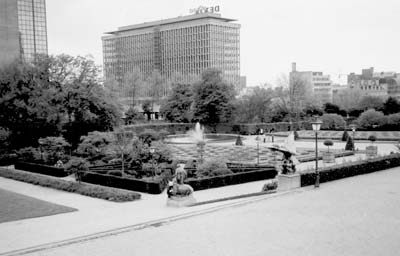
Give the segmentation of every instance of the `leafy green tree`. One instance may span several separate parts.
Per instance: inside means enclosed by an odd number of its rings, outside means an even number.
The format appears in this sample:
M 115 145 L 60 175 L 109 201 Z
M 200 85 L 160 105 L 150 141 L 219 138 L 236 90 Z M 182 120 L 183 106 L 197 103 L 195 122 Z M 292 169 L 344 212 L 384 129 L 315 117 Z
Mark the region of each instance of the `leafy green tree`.
M 342 110 L 339 106 L 328 102 L 329 103 L 325 103 L 323 107 L 324 108 L 324 112 L 328 114 L 337 114 L 343 116 L 347 115 L 346 114 L 346 111 Z
M 383 110 L 384 114 L 389 115 L 387 114 L 392 114 L 399 113 L 400 111 L 400 102 L 396 99 L 392 97 L 389 97 L 383 105 Z
M 346 124 L 345 121 L 342 116 L 341 116 L 337 114 L 325 114 L 321 116 L 322 126 L 321 124 L 321 129 L 328 130 L 335 130 L 342 129 L 344 128 Z
M 20 63 L 15 63 L 5 68 L 0 71 L 0 126 L 13 132 L 10 140 L 13 147 L 18 148 L 30 145 L 36 146 L 39 138 L 50 136 L 56 137 L 62 135 L 74 146 L 78 144 L 80 136 L 84 135 L 93 130 L 109 130 L 118 123 L 120 115 L 119 109 L 112 97 L 105 92 L 99 81 L 99 69 L 91 59 L 83 57 L 74 57 L 66 55 L 45 57 L 41 55 L 34 64 Z
M 81 137 L 81 142 L 78 146 L 76 150 L 76 154 L 81 157 L 86 158 L 90 162 L 94 164 L 101 163 L 104 158 L 109 154 L 108 149 L 113 140 L 113 135 L 109 132 L 101 132 L 96 131 L 92 132 L 89 132 L 88 135 Z
M 145 120 L 144 115 L 138 111 L 133 107 L 130 107 L 125 114 L 125 124 L 133 124 L 137 122 L 139 122 Z
M 386 125 L 387 121 L 387 119 L 382 112 L 374 110 L 375 109 L 371 109 L 366 111 L 361 114 L 357 121 L 360 127 L 366 129 L 372 129 Z
M 174 85 L 170 93 L 166 99 L 161 106 L 161 113 L 166 120 L 173 122 L 191 122 L 191 107 L 193 99 L 193 95 L 192 90 L 188 84 L 179 83 Z
M 44 159 L 46 163 L 54 164 L 59 160 L 63 161 L 64 162 L 68 161 L 69 157 L 70 144 L 62 137 L 47 137 L 45 138 L 40 138 L 39 141 L 38 140 L 41 150 L 41 151 L 44 155 Z
M 202 73 L 202 77 L 200 82 L 194 85 L 193 106 L 193 120 L 198 121 L 204 124 L 215 124 L 227 122 L 231 119 L 232 110 L 233 106 L 231 101 L 234 97 L 234 88 L 222 80 L 221 71 L 214 69 L 207 69 Z
M 380 110 L 384 107 L 384 102 L 382 98 L 381 97 L 371 96 L 364 96 L 360 101 L 358 104 L 358 109 L 365 110 L 371 109 Z

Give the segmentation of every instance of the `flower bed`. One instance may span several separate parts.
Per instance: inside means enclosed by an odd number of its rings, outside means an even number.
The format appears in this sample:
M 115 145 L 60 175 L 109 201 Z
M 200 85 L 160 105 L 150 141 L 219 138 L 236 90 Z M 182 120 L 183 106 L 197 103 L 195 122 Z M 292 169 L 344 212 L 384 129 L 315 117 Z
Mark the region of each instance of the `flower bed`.
M 400 166 L 400 154 L 396 153 L 387 156 L 366 160 L 359 161 L 340 165 L 323 168 L 320 171 L 320 182 L 326 182 L 344 178 L 383 170 L 395 167 Z M 301 175 L 301 186 L 306 186 L 311 185 L 315 183 L 315 173 L 305 173 Z
M 272 167 L 268 168 L 263 168 L 265 169 L 251 171 L 234 173 L 229 175 L 211 177 L 195 179 L 196 178 L 190 178 L 186 179 L 185 183 L 193 187 L 194 190 L 200 190 L 219 187 L 224 186 L 238 184 L 255 181 L 275 178 L 277 171 Z
M 137 193 L 130 191 L 100 186 L 91 184 L 79 183 L 71 181 L 68 181 L 57 178 L 30 172 L 0 168 L 0 176 L 37 185 L 79 194 L 96 198 L 98 198 L 116 202 L 134 201 L 140 199 L 141 195 Z
M 15 165 L 15 169 L 31 172 L 36 173 L 52 176 L 59 177 L 64 177 L 68 176 L 68 174 L 65 170 L 64 168 L 53 167 L 53 166 L 39 164 L 26 162 L 16 162 Z
M 143 192 L 153 194 L 160 194 L 164 190 L 168 183 L 168 179 L 171 177 L 170 173 L 166 172 L 162 173 L 161 175 L 154 178 L 144 179 L 136 179 L 128 177 L 120 177 L 112 175 L 96 173 L 94 172 L 85 172 L 82 178 L 82 181 L 95 184 L 111 187 L 129 190 Z

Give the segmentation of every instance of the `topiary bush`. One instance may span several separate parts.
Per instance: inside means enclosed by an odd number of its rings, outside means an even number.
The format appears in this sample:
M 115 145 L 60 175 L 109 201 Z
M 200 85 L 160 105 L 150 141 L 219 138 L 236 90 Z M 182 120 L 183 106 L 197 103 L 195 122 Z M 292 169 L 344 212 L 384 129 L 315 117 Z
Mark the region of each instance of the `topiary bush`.
M 345 130 L 343 133 L 341 140 L 344 141 L 346 141 L 347 142 L 349 135 L 347 131 Z
M 333 145 L 334 144 L 332 140 L 325 140 L 324 143 L 324 145 L 328 147 L 328 153 L 329 151 L 329 147 Z
M 297 130 L 295 130 L 294 133 L 294 140 L 298 140 L 299 139 L 299 135 Z
M 354 142 L 352 138 L 352 137 L 349 136 L 345 146 L 345 150 L 348 150 L 353 151 L 354 149 Z
M 375 135 L 370 135 L 368 138 L 369 141 L 371 141 L 371 143 L 375 142 L 377 139 Z

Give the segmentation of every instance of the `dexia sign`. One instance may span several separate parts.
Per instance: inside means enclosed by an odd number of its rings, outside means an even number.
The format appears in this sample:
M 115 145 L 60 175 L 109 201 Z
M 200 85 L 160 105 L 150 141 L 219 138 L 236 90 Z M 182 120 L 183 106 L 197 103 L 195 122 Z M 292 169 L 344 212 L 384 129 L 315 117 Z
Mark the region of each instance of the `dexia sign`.
M 220 6 L 207 7 L 201 6 L 200 7 L 192 9 L 190 9 L 190 13 L 200 14 L 203 13 L 213 13 L 220 12 Z

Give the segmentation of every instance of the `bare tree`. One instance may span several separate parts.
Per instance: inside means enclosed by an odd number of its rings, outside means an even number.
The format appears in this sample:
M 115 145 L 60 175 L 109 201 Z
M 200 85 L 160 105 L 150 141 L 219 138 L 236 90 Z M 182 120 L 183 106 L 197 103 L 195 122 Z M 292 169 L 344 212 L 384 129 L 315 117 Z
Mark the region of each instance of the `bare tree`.
M 133 106 L 135 106 L 136 100 L 138 96 L 139 90 L 143 82 L 142 79 L 142 75 L 139 68 L 134 68 L 133 70 L 125 74 L 124 81 L 124 96 L 127 96 L 131 98 L 132 107 Z
M 130 153 L 131 155 L 134 136 L 133 132 L 129 132 L 124 130 L 123 128 L 119 128 L 114 131 L 114 139 L 113 143 L 115 152 L 120 156 L 122 164 L 121 171 L 122 176 L 126 175 L 125 174 L 125 160 Z
M 154 70 L 151 75 L 147 78 L 148 88 L 149 90 L 148 95 L 150 95 L 152 108 L 154 108 L 154 103 L 159 103 L 161 98 L 162 98 L 164 90 L 164 82 L 163 78 L 158 70 Z

